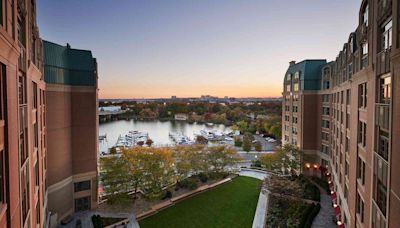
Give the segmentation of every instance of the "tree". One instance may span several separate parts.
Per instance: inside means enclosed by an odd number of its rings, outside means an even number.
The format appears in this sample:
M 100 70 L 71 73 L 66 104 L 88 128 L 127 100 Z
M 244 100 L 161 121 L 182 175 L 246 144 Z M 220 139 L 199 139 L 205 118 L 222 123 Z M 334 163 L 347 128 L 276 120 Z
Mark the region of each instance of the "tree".
M 256 151 L 258 151 L 258 152 L 262 151 L 262 143 L 259 141 L 257 141 L 254 146 Z
M 252 146 L 252 138 L 251 134 L 245 134 L 243 137 L 243 143 L 242 147 L 244 151 L 249 152 L 251 150 Z
M 178 182 L 188 177 L 193 174 L 197 174 L 201 169 L 202 171 L 201 164 L 202 160 L 200 156 L 203 152 L 204 147 L 203 145 L 199 145 L 187 146 L 180 145 L 173 148 L 173 150 L 175 161 L 175 167 L 176 171 L 177 179 Z
M 109 156 L 101 157 L 100 160 L 101 170 L 100 175 L 100 179 L 102 183 L 106 199 L 108 204 L 124 204 L 130 202 L 128 193 L 132 188 L 133 183 L 136 179 L 132 176 L 126 159 L 122 156 L 115 155 L 117 156 Z
M 241 137 L 237 136 L 235 137 L 234 138 L 234 145 L 237 147 L 241 147 L 243 143 Z
M 240 121 L 236 123 L 237 128 L 242 132 L 240 133 L 244 133 L 248 132 L 249 128 L 248 130 L 248 123 L 245 121 Z
M 282 135 L 282 127 L 280 123 L 276 124 L 270 127 L 272 128 L 269 129 L 269 133 L 275 137 L 277 139 L 281 139 Z
M 174 163 L 174 159 L 170 148 L 137 147 L 135 147 L 130 149 L 124 150 L 123 153 L 130 165 L 131 172 L 136 173 L 142 178 L 140 182 L 137 183 L 137 187 L 141 189 L 145 193 L 147 197 L 152 198 L 159 198 L 162 194 L 163 187 L 175 182 L 174 169 L 173 165 Z
M 260 160 L 265 167 L 270 170 L 280 170 L 285 174 L 288 172 L 295 173 L 299 173 L 300 171 L 300 167 L 301 161 L 303 154 L 303 152 L 297 148 L 297 147 L 290 144 L 285 144 L 284 146 L 280 148 L 274 153 L 267 154 L 263 154 L 260 158 Z
M 276 153 L 268 153 L 266 154 L 262 154 L 259 159 L 264 167 L 269 170 L 273 171 L 276 169 L 281 169 L 282 166 L 280 160 L 279 162 L 278 157 Z
M 218 146 L 212 146 L 207 148 L 208 152 L 207 151 L 209 165 L 210 164 L 212 167 L 214 172 L 221 172 L 225 171 L 225 168 L 230 165 L 233 165 L 239 158 L 237 155 L 236 151 L 233 147 L 225 145 L 220 145 Z

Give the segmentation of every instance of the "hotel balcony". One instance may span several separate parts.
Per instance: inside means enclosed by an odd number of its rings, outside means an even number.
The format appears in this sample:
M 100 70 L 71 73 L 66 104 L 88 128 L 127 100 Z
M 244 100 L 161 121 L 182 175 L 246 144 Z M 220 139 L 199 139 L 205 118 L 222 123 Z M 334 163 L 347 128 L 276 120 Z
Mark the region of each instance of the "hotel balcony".
M 389 130 L 389 126 L 390 120 L 389 121 L 390 115 L 390 104 L 386 104 L 378 103 L 376 105 L 375 116 L 376 114 L 376 122 L 375 120 L 376 125 L 383 129 L 388 130 Z
M 390 72 L 390 65 L 391 67 L 390 59 L 390 55 L 391 51 L 389 48 L 378 53 L 377 58 L 376 66 L 377 72 L 378 75 L 382 75 L 386 73 Z

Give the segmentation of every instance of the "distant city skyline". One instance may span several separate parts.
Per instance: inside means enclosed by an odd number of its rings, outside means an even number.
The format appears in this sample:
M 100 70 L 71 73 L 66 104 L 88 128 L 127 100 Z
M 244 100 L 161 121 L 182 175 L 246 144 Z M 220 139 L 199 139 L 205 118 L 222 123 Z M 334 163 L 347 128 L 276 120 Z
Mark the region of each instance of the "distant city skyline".
M 181 97 L 196 97 L 206 94 L 222 97 L 281 97 L 281 82 L 289 61 L 307 58 L 319 59 L 328 57 L 328 61 L 335 59 L 337 52 L 348 39 L 348 34 L 356 29 L 360 0 L 352 1 L 345 0 L 331 1 L 327 0 L 293 1 L 287 0 L 251 1 L 188 1 L 179 0 L 167 1 L 118 1 L 118 5 L 105 0 L 91 1 L 59 1 L 43 0 L 38 2 L 38 19 L 42 38 L 65 44 L 69 42 L 73 48 L 91 49 L 99 62 L 99 98 L 152 98 L 176 96 Z

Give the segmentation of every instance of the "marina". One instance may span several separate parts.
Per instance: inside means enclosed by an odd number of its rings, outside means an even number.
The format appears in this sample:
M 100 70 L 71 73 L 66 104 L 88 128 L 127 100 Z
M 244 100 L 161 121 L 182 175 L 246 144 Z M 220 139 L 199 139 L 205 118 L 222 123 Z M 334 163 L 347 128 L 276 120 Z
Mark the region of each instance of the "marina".
M 210 132 L 207 140 L 214 140 L 216 137 L 226 141 L 233 140 L 228 134 L 231 133 L 231 129 L 224 125 L 218 124 L 212 125 L 196 123 L 190 123 L 183 121 L 162 121 L 124 120 L 119 120 L 99 124 L 99 153 L 108 153 L 109 148 L 116 146 L 132 147 L 140 141 L 144 142 L 148 139 L 150 139 L 154 142 L 152 146 L 170 146 L 178 144 L 184 145 L 193 144 L 195 141 L 197 136 L 202 134 L 202 132 Z

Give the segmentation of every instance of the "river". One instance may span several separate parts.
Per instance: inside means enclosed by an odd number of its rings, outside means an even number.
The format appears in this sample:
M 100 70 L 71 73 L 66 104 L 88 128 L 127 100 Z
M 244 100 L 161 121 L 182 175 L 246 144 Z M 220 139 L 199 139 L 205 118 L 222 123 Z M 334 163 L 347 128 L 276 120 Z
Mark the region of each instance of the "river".
M 169 136 L 169 132 L 180 132 L 189 137 L 193 139 L 195 133 L 200 135 L 200 130 L 205 129 L 212 130 L 216 130 L 227 133 L 231 131 L 229 127 L 221 124 L 217 125 L 209 126 L 205 124 L 194 123 L 190 123 L 183 121 L 162 121 L 156 120 L 152 121 L 134 120 L 118 120 L 116 121 L 108 122 L 99 124 L 99 135 L 107 135 L 107 140 L 106 145 L 102 145 L 104 146 L 111 147 L 115 145 L 119 136 L 127 134 L 129 131 L 136 130 L 142 132 L 147 132 L 156 145 L 163 145 L 172 144 L 172 141 Z

